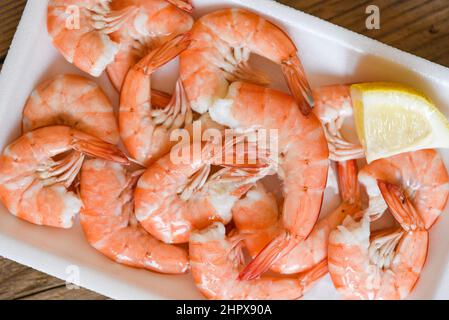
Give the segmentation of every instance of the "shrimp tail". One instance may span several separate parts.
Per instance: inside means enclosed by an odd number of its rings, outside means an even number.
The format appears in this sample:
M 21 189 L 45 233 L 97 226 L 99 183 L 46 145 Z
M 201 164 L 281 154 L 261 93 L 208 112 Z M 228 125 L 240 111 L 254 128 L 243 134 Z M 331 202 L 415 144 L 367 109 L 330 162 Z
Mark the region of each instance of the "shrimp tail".
M 424 222 L 422 218 L 414 207 L 410 200 L 400 187 L 394 184 L 389 183 L 384 181 L 378 180 L 377 182 L 380 190 L 384 199 L 388 206 L 392 214 L 402 227 L 405 231 L 416 230 L 424 230 L 425 228 Z
M 327 274 L 328 270 L 328 262 L 327 258 L 326 258 L 322 260 L 322 261 L 315 265 L 310 269 L 304 272 L 303 272 L 299 275 L 299 279 L 300 283 L 304 290 L 306 290 L 309 288 L 320 279 Z
M 192 13 L 194 9 L 193 5 L 190 0 L 166 0 L 170 3 L 176 6 L 180 9 L 185 11 L 189 13 Z
M 150 75 L 157 69 L 173 59 L 177 56 L 188 47 L 191 41 L 190 39 L 190 35 L 188 33 L 181 35 L 179 35 L 167 42 L 153 50 L 146 56 L 137 63 L 134 68 L 138 70 L 143 70 L 144 74 Z
M 302 114 L 306 116 L 310 113 L 314 105 L 314 101 L 311 88 L 306 78 L 303 66 L 297 56 L 292 56 L 289 60 L 283 61 L 281 65 L 283 73 L 291 93 L 294 97 L 298 104 Z
M 123 165 L 129 165 L 130 161 L 126 155 L 116 146 L 108 143 L 96 138 L 90 137 L 74 137 L 73 143 L 73 149 L 86 155 L 89 156 L 119 163 Z
M 287 254 L 296 246 L 297 242 L 293 240 L 288 232 L 283 232 L 273 239 L 270 243 L 266 245 L 264 249 L 240 272 L 239 277 L 240 280 L 252 280 L 258 278 L 262 274 L 269 270 L 274 263 Z
M 342 201 L 347 202 L 353 204 L 360 202 L 360 193 L 358 179 L 357 175 L 358 173 L 357 163 L 356 160 L 349 160 L 345 161 L 337 162 L 337 173 L 339 185 L 340 194 L 341 194 Z
M 170 102 L 172 98 L 172 96 L 166 92 L 155 89 L 152 89 L 151 92 L 151 103 L 153 107 L 158 108 L 162 108 L 168 105 Z

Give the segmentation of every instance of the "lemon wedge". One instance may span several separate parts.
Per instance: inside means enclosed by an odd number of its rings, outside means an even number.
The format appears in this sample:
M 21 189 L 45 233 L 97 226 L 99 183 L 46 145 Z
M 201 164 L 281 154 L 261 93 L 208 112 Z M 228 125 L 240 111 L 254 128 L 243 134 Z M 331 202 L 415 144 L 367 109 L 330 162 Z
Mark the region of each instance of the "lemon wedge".
M 446 118 L 427 97 L 412 88 L 397 83 L 362 83 L 351 85 L 351 95 L 353 103 L 355 123 L 358 136 L 365 150 L 368 163 L 380 158 L 384 158 L 400 153 L 430 148 L 449 148 L 449 123 Z

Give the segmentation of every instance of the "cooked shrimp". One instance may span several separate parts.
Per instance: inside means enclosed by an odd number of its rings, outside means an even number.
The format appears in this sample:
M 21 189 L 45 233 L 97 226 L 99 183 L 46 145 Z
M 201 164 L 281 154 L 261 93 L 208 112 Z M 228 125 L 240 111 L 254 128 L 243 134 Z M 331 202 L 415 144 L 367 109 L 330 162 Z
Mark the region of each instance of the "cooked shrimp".
M 328 253 L 329 272 L 336 288 L 346 299 L 374 299 L 379 300 L 404 299 L 413 289 L 420 276 L 427 256 L 429 237 L 424 221 L 414 208 L 411 202 L 398 186 L 379 181 L 379 185 L 381 192 L 389 206 L 391 212 L 403 228 L 379 231 L 373 234 L 370 233 L 370 212 L 365 212 L 362 219 L 358 222 L 349 217 L 330 235 Z
M 120 49 L 115 57 L 114 62 L 108 65 L 107 69 L 107 73 L 112 83 L 117 90 L 120 91 L 128 70 L 150 52 L 175 37 L 185 33 L 190 30 L 193 24 L 193 18 L 183 9 L 188 9 L 189 5 L 186 1 L 174 0 L 113 0 L 110 5 L 111 12 L 120 12 L 128 8 L 133 7 L 137 8 L 136 12 L 132 18 L 126 20 L 121 27 L 114 32 L 110 34 L 111 39 L 120 44 Z
M 272 270 L 284 274 L 289 274 L 303 272 L 311 268 L 327 258 L 328 239 L 330 232 L 340 225 L 346 216 L 356 214 L 360 209 L 360 202 L 359 185 L 357 179 L 357 165 L 354 159 L 342 162 L 337 162 L 337 168 L 340 193 L 342 201 L 338 207 L 327 216 L 319 220 L 308 238 L 301 242 L 287 254 L 281 258 L 277 263 L 273 265 Z
M 384 200 L 378 187 L 377 180 L 382 180 L 397 185 L 402 188 L 424 221 L 426 229 L 429 229 L 440 215 L 446 205 L 449 194 L 449 176 L 446 168 L 442 160 L 437 151 L 429 149 L 403 153 L 387 158 L 374 161 L 362 169 L 359 174 L 359 180 L 364 186 L 369 197 L 369 206 L 368 210 L 372 216 L 380 216 L 387 209 L 387 205 Z
M 81 208 L 81 202 L 76 194 L 68 190 L 76 177 L 86 155 L 109 160 L 128 165 L 128 160 L 118 148 L 94 137 L 72 128 L 64 126 L 51 126 L 34 130 L 25 134 L 6 148 L 0 158 L 0 199 L 12 214 L 20 218 L 35 224 L 67 228 L 71 228 L 75 216 Z
M 218 123 L 233 128 L 258 128 L 268 130 L 276 129 L 278 133 L 279 176 L 283 183 L 284 202 L 282 212 L 282 220 L 284 231 L 269 244 L 246 269 L 242 275 L 243 279 L 249 279 L 257 276 L 268 269 L 278 258 L 287 253 L 298 243 L 308 237 L 316 222 L 320 212 L 329 167 L 328 152 L 327 144 L 322 127 L 315 115 L 303 116 L 299 110 L 293 98 L 286 94 L 275 90 L 240 82 L 235 82 L 230 86 L 228 95 L 223 99 L 217 101 L 209 110 L 211 118 Z
M 280 233 L 281 229 L 281 224 L 278 220 L 279 215 L 278 206 L 275 196 L 267 190 L 261 182 L 257 182 L 245 195 L 236 202 L 232 209 L 232 217 L 239 234 L 243 236 L 244 245 L 251 257 L 255 257 L 272 239 Z
M 223 168 L 207 180 L 211 169 L 211 165 L 221 165 L 223 160 L 208 148 L 211 145 L 202 146 L 201 142 L 192 142 L 194 143 L 173 147 L 178 149 L 180 154 L 191 154 L 191 160 L 179 163 L 172 159 L 172 152 L 162 157 L 145 171 L 138 183 L 135 194 L 136 217 L 143 227 L 155 237 L 167 243 L 187 243 L 192 230 L 196 228 L 200 229 L 205 227 L 213 221 L 229 222 L 232 217 L 231 210 L 236 201 L 259 179 L 265 175 L 264 170 L 254 169 L 254 172 L 242 170 L 238 168 L 230 167 Z
M 259 72 L 255 71 L 249 66 L 248 62 L 251 52 L 264 57 L 280 65 L 291 92 L 298 102 L 299 107 L 304 114 L 308 114 L 313 104 L 312 94 L 302 66 L 297 54 L 297 50 L 295 45 L 285 32 L 272 23 L 253 13 L 242 9 L 222 9 L 206 15 L 197 20 L 191 32 L 192 43 L 188 49 L 181 54 L 180 63 L 181 78 L 193 110 L 204 114 L 215 101 L 226 96 L 229 84 L 237 80 L 259 84 L 267 84 L 267 78 Z
M 175 57 L 186 48 L 189 42 L 185 37 L 179 36 L 153 51 L 131 68 L 127 75 L 121 92 L 119 121 L 121 136 L 126 147 L 131 156 L 141 163 L 147 165 L 168 152 L 175 142 L 170 142 L 170 135 L 173 130 L 192 124 L 192 112 L 186 98 L 181 81 L 177 83 L 175 94 L 168 104 L 162 108 L 153 108 L 151 102 L 151 74 L 159 67 Z
M 120 138 L 112 104 L 98 85 L 94 82 L 81 76 L 65 74 L 66 75 L 59 75 L 40 84 L 31 94 L 23 110 L 23 132 L 27 132 L 42 127 L 50 125 L 67 125 L 94 136 L 112 144 L 117 144 Z
M 121 84 L 130 66 L 138 60 L 145 53 L 141 49 L 151 42 L 162 42 L 165 38 L 190 30 L 194 20 L 186 13 L 167 1 L 161 0 L 50 0 L 48 5 L 47 22 L 47 28 L 55 46 L 68 61 L 93 76 L 98 76 L 109 66 L 108 73 L 116 89 L 121 89 Z
M 181 9 L 187 12 L 192 12 L 194 8 L 191 0 L 166 0 Z
M 83 207 L 80 213 L 80 220 L 88 241 L 93 247 L 109 258 L 120 263 L 134 267 L 165 273 L 183 273 L 188 270 L 189 262 L 186 250 L 172 245 L 165 244 L 157 240 L 149 234 L 139 225 L 134 216 L 133 191 L 138 178 L 141 172 L 129 172 L 121 164 L 97 159 L 85 161 L 82 168 L 80 183 L 80 193 Z
M 238 279 L 239 269 L 242 264 L 242 257 L 240 241 L 239 237 L 228 238 L 225 233 L 225 228 L 222 223 L 216 222 L 207 228 L 202 230 L 193 232 L 190 238 L 189 250 L 190 256 L 191 269 L 194 280 L 197 287 L 204 296 L 210 299 L 297 299 L 301 297 L 310 285 L 323 276 L 327 271 L 327 261 L 325 261 L 303 274 L 296 276 L 284 277 L 264 276 L 259 279 L 248 281 Z
M 319 221 L 308 238 L 301 242 L 272 266 L 271 270 L 283 274 L 292 274 L 307 271 L 327 258 L 328 237 L 331 231 L 339 225 L 348 214 L 352 215 L 360 210 L 360 203 L 357 176 L 357 166 L 355 160 L 337 163 L 337 167 L 342 203 L 331 213 Z M 236 203 L 232 210 L 234 223 L 244 239 L 245 246 L 251 257 L 255 257 L 282 229 L 282 222 L 278 220 L 278 213 L 276 201 L 273 195 L 266 191 L 261 183 L 254 187 L 242 198 Z
M 47 17 L 47 28 L 54 45 L 60 52 L 66 60 L 85 72 L 93 76 L 99 76 L 105 69 L 107 65 L 113 62 L 116 55 L 120 49 L 120 44 L 111 40 L 109 34 L 116 30 L 128 19 L 136 13 L 136 7 L 129 7 L 122 11 L 118 12 L 111 12 L 110 7 L 110 0 L 90 0 L 86 1 L 74 0 L 50 0 L 48 4 Z
M 151 100 L 152 106 L 159 108 L 162 108 L 168 105 L 172 97 L 171 95 L 163 91 L 152 88 L 151 91 Z
M 313 111 L 322 123 L 328 142 L 330 159 L 336 161 L 343 161 L 353 159 L 364 158 L 364 151 L 362 145 L 351 143 L 344 139 L 340 131 L 343 125 L 345 119 L 353 116 L 353 108 L 352 99 L 350 93 L 350 87 L 347 85 L 336 85 L 317 88 L 312 91 L 315 104 Z

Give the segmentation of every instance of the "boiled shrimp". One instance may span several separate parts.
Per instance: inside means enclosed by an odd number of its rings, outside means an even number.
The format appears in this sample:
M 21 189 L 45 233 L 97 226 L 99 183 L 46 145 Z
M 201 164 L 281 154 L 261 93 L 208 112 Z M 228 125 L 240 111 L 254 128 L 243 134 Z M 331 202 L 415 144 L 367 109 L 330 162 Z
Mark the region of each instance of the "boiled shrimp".
M 312 91 L 315 104 L 313 111 L 320 120 L 323 126 L 329 148 L 330 159 L 336 161 L 342 161 L 361 158 L 365 157 L 363 147 L 359 144 L 352 143 L 343 138 L 341 131 L 345 119 L 353 117 L 353 106 L 350 91 L 350 86 L 344 85 L 336 85 L 317 88 Z
M 347 215 L 352 215 L 360 210 L 360 196 L 357 178 L 357 166 L 354 160 L 337 163 L 337 169 L 342 203 L 329 215 L 319 220 L 308 238 L 300 243 L 271 267 L 272 271 L 283 274 L 292 274 L 307 271 L 327 259 L 328 238 L 331 231 L 340 224 Z M 255 257 L 266 245 L 282 231 L 282 221 L 279 221 L 276 200 L 272 194 L 266 191 L 262 184 L 259 183 L 235 204 L 232 211 L 233 219 L 237 229 L 244 239 L 245 247 L 251 257 Z
M 48 5 L 47 20 L 47 28 L 55 46 L 68 62 L 72 63 L 77 67 L 93 76 L 99 76 L 108 67 L 108 73 L 115 87 L 119 90 L 122 82 L 130 66 L 139 60 L 139 56 L 144 54 L 142 49 L 155 39 L 159 41 L 189 30 L 192 26 L 193 20 L 190 15 L 169 2 L 161 0 L 90 0 L 86 1 L 74 0 L 51 0 Z M 181 4 L 185 1 L 175 1 Z
M 231 210 L 236 201 L 248 190 L 250 186 L 265 175 L 264 170 L 254 169 L 254 172 L 242 170 L 234 167 L 225 167 L 210 177 L 211 165 L 223 165 L 222 155 L 210 150 L 211 143 L 204 146 L 202 142 L 191 142 L 193 143 L 175 146 L 171 153 L 164 156 L 149 167 L 142 176 L 138 183 L 135 194 L 136 217 L 143 227 L 155 237 L 167 243 L 187 243 L 193 229 L 202 229 L 214 221 L 229 222 L 232 217 Z M 191 155 L 189 161 L 173 161 L 172 152 Z
M 247 193 L 236 202 L 232 209 L 232 217 L 238 233 L 242 235 L 244 246 L 251 257 L 255 257 L 272 239 L 279 234 L 281 225 L 278 220 L 279 214 L 278 205 L 275 197 L 272 193 L 268 192 L 261 182 L 257 182 Z
M 162 0 L 113 0 L 110 5 L 112 12 L 119 12 L 131 7 L 137 8 L 135 15 L 131 18 L 126 20 L 120 28 L 110 34 L 111 39 L 120 44 L 120 49 L 112 63 L 107 66 L 107 73 L 112 83 L 117 90 L 120 91 L 125 78 L 130 68 L 150 52 L 175 37 L 183 34 L 190 30 L 193 24 L 193 18 L 185 11 L 192 8 L 186 1 L 174 0 L 170 1 Z
M 449 194 L 449 176 L 446 168 L 440 156 L 436 150 L 428 149 L 411 152 L 408 152 L 382 159 L 374 161 L 362 169 L 359 174 L 359 180 L 365 188 L 369 198 L 369 206 L 366 210 L 370 212 L 372 219 L 382 215 L 387 208 L 386 204 L 377 183 L 379 179 L 396 185 L 403 189 L 424 221 L 427 229 L 432 226 L 443 210 L 447 202 Z
M 328 271 L 326 260 L 312 269 L 300 275 L 287 277 L 264 276 L 255 280 L 249 281 L 237 279 L 243 261 L 239 237 L 228 237 L 225 232 L 225 228 L 222 223 L 216 222 L 205 229 L 193 232 L 190 238 L 189 248 L 192 276 L 197 287 L 206 298 L 213 299 L 297 299 L 302 297 L 307 288 Z
M 139 62 L 131 68 L 127 75 L 121 92 L 119 121 L 120 127 L 120 133 L 126 148 L 132 157 L 144 165 L 148 165 L 169 151 L 175 142 L 170 142 L 170 134 L 174 130 L 192 125 L 192 112 L 185 96 L 182 83 L 178 81 L 173 98 L 163 108 L 154 108 L 152 104 L 151 83 L 151 74 L 158 68 L 175 57 L 186 48 L 189 42 L 185 37 L 179 36 L 151 52 Z
M 64 126 L 51 126 L 34 130 L 25 134 L 7 147 L 0 158 L 0 199 L 12 214 L 20 218 L 35 224 L 66 228 L 70 228 L 81 207 L 81 202 L 76 194 L 69 190 L 78 174 L 85 157 L 90 156 L 113 161 L 123 164 L 128 164 L 128 160 L 118 148 L 99 139 L 72 128 Z
M 187 271 L 189 266 L 189 260 L 186 250 L 178 247 L 160 242 L 145 231 L 138 223 L 134 216 L 133 193 L 134 188 L 141 171 L 131 172 L 121 165 L 113 162 L 95 159 L 85 161 L 82 168 L 80 183 L 80 195 L 83 202 L 83 207 L 80 213 L 80 220 L 88 242 L 96 249 L 112 260 L 130 266 L 165 273 L 183 273 Z
M 251 52 L 273 61 L 281 67 L 291 93 L 295 97 L 302 112 L 308 114 L 313 103 L 311 91 L 302 66 L 297 54 L 297 50 L 295 45 L 285 32 L 272 23 L 253 13 L 242 9 L 235 8 L 219 10 L 203 16 L 195 23 L 191 31 L 192 44 L 180 57 L 180 74 L 189 100 L 194 111 L 204 114 L 216 99 L 224 98 L 231 83 L 237 80 L 259 84 L 268 84 L 267 77 L 259 72 L 252 69 L 248 62 Z
M 342 224 L 330 234 L 328 253 L 329 272 L 336 288 L 344 298 L 351 299 L 389 300 L 406 298 L 418 281 L 427 256 L 429 237 L 424 221 L 415 209 L 405 193 L 397 186 L 387 182 L 379 181 L 379 188 L 393 215 L 402 227 L 371 233 L 370 228 L 371 219 L 370 212 L 365 212 L 361 220 L 357 221 L 348 216 Z
M 42 127 L 50 125 L 67 125 L 84 132 L 97 137 L 112 144 L 117 144 L 120 138 L 117 124 L 112 105 L 108 98 L 96 83 L 86 78 L 75 75 L 64 74 L 55 77 L 43 82 L 33 91 L 28 99 L 23 111 L 23 132 L 27 132 Z
M 284 199 L 282 215 L 283 232 L 270 243 L 247 267 L 242 276 L 246 280 L 257 276 L 268 269 L 277 259 L 288 252 L 301 241 L 308 237 L 314 226 L 320 213 L 329 165 L 327 144 L 322 127 L 318 119 L 312 114 L 305 116 L 301 114 L 294 99 L 288 95 L 273 89 L 266 88 L 246 83 L 236 82 L 231 85 L 227 96 L 223 99 L 218 100 L 209 110 L 211 118 L 218 123 L 233 128 L 251 128 L 255 127 L 267 130 L 278 130 L 278 158 L 279 165 L 277 173 L 283 183 L 283 191 Z
M 166 0 L 181 9 L 187 12 L 192 12 L 194 8 L 191 0 Z

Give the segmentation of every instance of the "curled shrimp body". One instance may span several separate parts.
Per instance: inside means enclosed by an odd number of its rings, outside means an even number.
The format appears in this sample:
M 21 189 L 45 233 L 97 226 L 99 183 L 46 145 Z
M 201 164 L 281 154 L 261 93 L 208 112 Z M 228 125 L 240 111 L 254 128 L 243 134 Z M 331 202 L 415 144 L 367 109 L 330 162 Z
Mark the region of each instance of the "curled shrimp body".
M 273 265 L 272 270 L 283 274 L 289 274 L 303 272 L 309 269 L 327 259 L 328 249 L 328 241 L 330 232 L 340 225 L 346 216 L 351 216 L 357 213 L 360 209 L 360 201 L 359 184 L 357 180 L 357 165 L 355 160 L 347 160 L 349 161 L 337 162 L 337 168 L 341 201 L 340 205 L 328 215 L 318 221 L 308 238 L 301 242 L 287 254 L 279 259 L 280 260 Z
M 382 159 L 375 160 L 360 171 L 359 176 L 359 180 L 364 186 L 369 197 L 369 207 L 366 209 L 371 213 L 372 217 L 382 215 L 387 208 L 387 205 L 382 196 L 376 180 L 382 180 L 396 185 L 403 189 L 424 221 L 426 229 L 430 228 L 442 212 L 447 202 L 449 194 L 449 176 L 446 168 L 440 156 L 436 150 L 430 149 L 411 152 L 408 152 Z
M 350 91 L 350 86 L 346 85 L 335 85 L 317 88 L 312 91 L 315 104 L 313 111 L 320 120 L 323 126 L 328 142 L 330 157 L 331 160 L 340 161 L 362 158 L 364 157 L 364 151 L 362 145 L 351 143 L 344 139 L 340 131 L 345 119 L 353 116 L 353 106 Z
M 120 43 L 120 49 L 116 55 L 114 61 L 107 66 L 107 73 L 112 83 L 117 90 L 120 91 L 128 70 L 150 52 L 175 37 L 185 33 L 190 30 L 193 24 L 193 18 L 186 12 L 182 9 L 189 9 L 184 6 L 181 10 L 177 5 L 181 6 L 186 5 L 185 1 L 147 0 L 113 0 L 110 5 L 111 12 L 121 12 L 130 8 L 135 8 L 134 13 L 132 17 L 124 21 L 122 26 L 110 34 L 111 39 L 115 42 Z
M 81 173 L 80 192 L 83 207 L 80 213 L 80 221 L 87 239 L 92 246 L 109 258 L 117 262 L 134 267 L 165 273 L 183 273 L 188 270 L 189 262 L 187 253 L 184 249 L 158 241 L 144 230 L 138 223 L 134 216 L 133 191 L 140 173 L 139 171 L 131 172 L 121 165 L 113 162 L 96 159 L 84 161 Z
M 258 275 L 269 268 L 275 260 L 293 248 L 298 242 L 307 238 L 314 226 L 320 213 L 329 165 L 327 144 L 321 124 L 313 114 L 304 117 L 299 110 L 293 98 L 286 94 L 275 90 L 240 82 L 234 82 L 230 87 L 228 95 L 223 99 L 217 101 L 209 110 L 212 119 L 218 123 L 233 128 L 259 128 L 269 130 L 276 130 L 278 146 L 277 154 L 279 164 L 277 173 L 283 184 L 282 188 L 284 197 L 282 212 L 282 222 L 284 231 L 269 244 L 247 268 L 245 278 L 249 279 Z
M 120 133 L 126 148 L 132 157 L 144 165 L 148 165 L 169 151 L 174 143 L 170 141 L 170 135 L 173 130 L 192 124 L 192 112 L 186 98 L 181 82 L 177 83 L 174 96 L 165 106 L 157 108 L 152 106 L 151 74 L 159 67 L 177 56 L 188 45 L 188 41 L 185 37 L 181 36 L 175 38 L 154 50 L 131 68 L 127 75 L 122 88 L 120 100 L 120 110 L 119 117 Z
M 246 249 L 251 257 L 255 257 L 275 236 L 279 234 L 281 225 L 278 220 L 279 214 L 278 205 L 275 197 L 272 193 L 268 192 L 261 182 L 257 182 L 245 195 L 236 202 L 232 209 L 232 214 L 236 229 L 244 238 L 244 244 Z
M 28 99 L 23 111 L 23 132 L 27 132 L 42 127 L 50 125 L 66 125 L 95 136 L 103 140 L 112 144 L 117 144 L 120 139 L 116 120 L 114 114 L 112 104 L 98 85 L 94 82 L 86 78 L 75 75 L 64 74 L 57 76 L 42 83 L 33 91 Z
M 239 270 L 242 265 L 242 258 L 240 238 L 227 237 L 223 223 L 216 222 L 205 229 L 193 232 L 190 238 L 189 249 L 192 274 L 197 287 L 206 298 L 213 299 L 248 299 L 252 300 L 259 299 L 299 299 L 304 293 L 306 289 L 327 272 L 327 262 L 325 261 L 314 268 L 303 274 L 296 276 L 284 277 L 266 276 L 250 281 L 238 279 Z
M 48 5 L 47 28 L 55 46 L 68 61 L 77 67 L 93 76 L 99 76 L 110 65 L 108 72 L 115 87 L 119 90 L 125 75 L 131 65 L 139 60 L 139 55 L 143 55 L 141 48 L 155 38 L 168 36 L 189 30 L 193 22 L 192 17 L 166 0 L 89 0 L 85 1 L 77 0 L 51 0 Z
M 173 147 L 181 154 L 192 154 L 191 159 L 180 163 L 173 161 L 172 156 L 173 151 L 159 159 L 146 170 L 139 181 L 135 193 L 136 217 L 144 228 L 155 237 L 167 243 L 184 243 L 188 242 L 192 229 L 202 229 L 214 221 L 229 222 L 232 217 L 231 210 L 233 205 L 247 190 L 252 183 L 263 177 L 262 173 L 249 174 L 234 168 L 223 168 L 208 179 L 212 165 L 220 165 L 222 160 L 217 158 L 208 151 L 208 145 L 202 146 L 200 142 Z
M 51 126 L 34 130 L 25 134 L 5 148 L 0 159 L 0 199 L 12 214 L 20 218 L 35 224 L 67 228 L 72 227 L 74 218 L 81 208 L 81 202 L 75 193 L 68 190 L 77 176 L 85 157 L 91 156 L 109 160 L 128 165 L 128 160 L 119 149 L 112 145 L 80 131 L 64 126 Z
M 280 65 L 292 94 L 297 100 L 302 111 L 305 115 L 311 111 L 309 106 L 313 106 L 313 100 L 309 86 L 294 43 L 282 30 L 270 22 L 251 12 L 241 9 L 233 9 L 219 10 L 201 17 L 194 25 L 191 32 L 192 43 L 186 51 L 181 54 L 180 65 L 181 78 L 193 110 L 200 113 L 206 112 L 216 99 L 222 98 L 226 95 L 230 82 L 238 80 L 260 84 L 266 84 L 267 80 L 264 75 L 251 69 L 248 63 L 251 52 L 264 57 Z
M 351 299 L 389 300 L 406 298 L 418 281 L 427 257 L 429 235 L 423 220 L 403 191 L 397 186 L 387 182 L 379 181 L 379 186 L 391 212 L 401 227 L 379 231 L 371 233 L 370 226 L 371 217 L 369 212 L 365 212 L 361 220 L 357 221 L 348 216 L 342 224 L 330 234 L 328 253 L 329 272 L 336 288 L 344 298 Z
M 110 0 L 89 0 L 85 1 L 75 0 L 50 0 L 48 4 L 47 19 L 47 28 L 54 45 L 64 57 L 68 61 L 83 71 L 88 73 L 93 76 L 99 76 L 105 69 L 107 65 L 114 61 L 114 58 L 120 49 L 119 43 L 112 41 L 109 35 L 111 33 L 122 25 L 124 21 L 132 15 L 134 11 L 131 7 L 121 12 L 111 12 L 110 7 Z
M 319 220 L 308 238 L 297 245 L 288 253 L 282 257 L 271 267 L 272 271 L 283 274 L 292 274 L 307 271 L 327 259 L 328 238 L 331 231 L 339 225 L 347 215 L 352 215 L 360 210 L 360 203 L 357 176 L 357 166 L 354 160 L 337 163 L 337 168 L 342 202 L 336 209 L 327 216 Z M 276 201 L 273 195 L 267 192 L 261 183 L 260 182 L 233 206 L 233 219 L 237 229 L 244 238 L 245 247 L 253 258 L 274 238 L 282 231 L 282 222 L 278 220 L 278 213 Z

